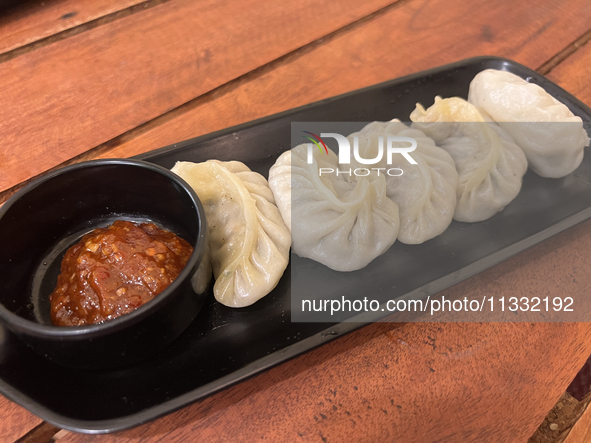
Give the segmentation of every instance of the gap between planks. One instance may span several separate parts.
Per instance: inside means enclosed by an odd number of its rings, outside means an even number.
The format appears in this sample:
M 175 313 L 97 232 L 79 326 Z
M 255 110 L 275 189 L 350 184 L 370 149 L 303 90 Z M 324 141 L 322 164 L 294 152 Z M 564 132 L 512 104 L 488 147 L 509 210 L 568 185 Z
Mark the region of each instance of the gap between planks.
M 413 0 L 398 0 L 337 30 L 294 50 L 255 69 L 213 89 L 161 115 L 115 137 L 36 176 L 0 193 L 0 207 L 14 194 L 31 182 L 51 171 L 73 164 L 91 159 L 154 128 L 174 119 L 202 104 L 211 101 L 220 96 L 228 93 L 246 83 L 265 74 L 282 64 L 286 64 L 306 54 L 318 46 L 355 29 L 379 17 L 394 8 L 404 5 Z M 84 32 L 166 2 L 171 0 L 148 0 L 142 3 L 121 10 L 28 44 L 0 55 L 0 63 L 7 61 L 50 44 Z M 591 28 L 535 70 L 543 75 L 547 75 L 557 66 L 577 51 L 591 40 Z
M 259 77 L 283 64 L 286 64 L 308 53 L 320 45 L 330 41 L 346 33 L 353 31 L 387 13 L 393 9 L 410 2 L 413 0 L 397 0 L 375 11 L 313 41 L 279 57 L 215 88 L 149 121 L 87 151 L 7 190 L 0 192 L 0 206 L 23 187 L 47 173 L 69 165 L 79 163 L 93 158 L 151 129 L 174 119 L 203 103 L 211 101 L 236 89 L 254 79 Z M 169 0 L 154 0 L 146 3 L 159 4 Z M 4 60 L 0 54 L 0 63 Z M 131 6 L 127 11 L 136 8 Z M 109 17 L 119 13 L 112 13 Z M 104 20 L 104 17 L 95 21 Z
M 0 207 L 15 193 L 29 183 L 51 171 L 73 164 L 91 159 L 151 129 L 174 119 L 201 104 L 211 101 L 236 89 L 245 83 L 261 76 L 282 64 L 286 64 L 308 53 L 318 46 L 334 39 L 341 35 L 352 31 L 397 7 L 404 5 L 413 0 L 398 0 L 343 27 L 271 61 L 173 109 L 145 123 L 83 153 L 22 183 L 0 193 Z M 142 3 L 112 13 L 4 53 L 0 55 L 0 63 L 4 62 L 53 43 L 98 27 L 166 2 L 171 0 L 148 0 Z M 536 69 L 541 75 L 546 75 L 591 40 L 591 28 L 578 38 Z M 47 437 L 52 438 L 60 429 L 43 422 L 24 436 L 18 441 L 34 442 L 45 441 Z
M 17 443 L 47 443 L 53 441 L 53 437 L 59 432 L 60 432 L 60 428 L 54 426 L 46 422 L 42 422 L 42 423 L 32 429 L 26 434 L 14 442 Z
M 315 48 L 374 20 L 393 9 L 405 5 L 413 0 L 398 0 L 341 28 L 281 56 L 253 70 L 223 84 L 161 115 L 115 137 L 36 176 L 0 193 L 0 207 L 13 195 L 25 186 L 47 173 L 69 165 L 92 159 L 110 150 L 115 147 L 140 135 L 149 130 L 173 120 L 200 105 L 214 100 L 218 97 L 226 94 L 278 67 L 283 64 L 287 64 L 300 57 L 310 52 Z M 147 0 L 147 1 L 113 13 L 32 43 L 0 55 L 0 63 L 7 61 L 21 55 L 52 43 L 86 31 L 138 12 L 170 1 L 171 0 Z M 557 66 L 579 50 L 591 40 L 591 28 L 573 42 L 564 48 L 547 61 L 534 70 L 541 74 L 546 76 Z
M 148 9 L 170 1 L 171 0 L 146 0 L 146 1 L 112 13 L 103 16 L 62 31 L 47 37 L 40 38 L 40 39 L 0 54 L 0 63 L 6 62 L 17 57 L 65 39 L 85 32 Z
M 352 31 L 374 20 L 393 9 L 405 5 L 413 0 L 398 0 L 345 26 L 281 56 L 253 70 L 223 84 L 161 115 L 115 137 L 36 176 L 0 193 L 0 207 L 13 195 L 28 184 L 34 181 L 47 173 L 69 165 L 92 159 L 154 128 L 173 120 L 200 105 L 214 100 L 219 97 L 228 93 L 276 68 L 281 65 L 286 64 L 310 52 L 315 48 L 332 40 L 344 34 Z M 170 1 L 171 0 L 149 0 L 145 2 L 108 15 L 95 20 L 0 55 L 0 63 L 54 42 L 86 31 L 154 6 Z M 557 66 L 575 53 L 591 40 L 591 28 L 536 69 L 541 75 L 547 75 Z
M 544 76 L 551 72 L 553 69 L 588 43 L 591 39 L 591 28 L 573 42 L 565 47 L 564 49 L 559 52 L 546 62 L 536 69 L 537 72 Z

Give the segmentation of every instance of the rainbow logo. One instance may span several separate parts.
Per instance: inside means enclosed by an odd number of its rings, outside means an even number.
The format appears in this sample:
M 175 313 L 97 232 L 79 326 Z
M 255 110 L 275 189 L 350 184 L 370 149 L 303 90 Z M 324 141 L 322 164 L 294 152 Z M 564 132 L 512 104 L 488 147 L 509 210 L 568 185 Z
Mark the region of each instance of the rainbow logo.
M 314 138 L 304 135 L 303 137 L 313 142 L 319 149 L 322 154 L 323 150 L 320 145 L 321 143 L 324 148 L 324 150 L 328 156 L 328 149 L 326 145 L 321 138 L 317 135 L 307 131 L 303 131 L 304 133 L 309 134 L 314 137 Z

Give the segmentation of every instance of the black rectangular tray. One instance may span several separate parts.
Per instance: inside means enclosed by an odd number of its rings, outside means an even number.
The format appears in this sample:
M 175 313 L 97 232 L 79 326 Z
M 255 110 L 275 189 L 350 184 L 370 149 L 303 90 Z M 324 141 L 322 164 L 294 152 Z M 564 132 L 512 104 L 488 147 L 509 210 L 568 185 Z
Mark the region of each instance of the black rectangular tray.
M 33 353 L 8 331 L 0 326 L 0 393 L 56 426 L 79 432 L 102 433 L 126 429 L 146 422 L 185 406 L 360 327 L 364 323 L 295 323 L 290 320 L 291 269 L 288 268 L 276 289 L 264 299 L 247 308 L 233 310 L 218 304 L 211 295 L 199 316 L 184 334 L 166 349 L 145 361 L 128 367 L 109 370 L 81 371 L 58 366 Z M 540 85 L 565 104 L 585 122 L 591 121 L 591 109 L 559 87 L 535 72 L 510 60 L 493 57 L 479 57 L 440 67 L 318 102 L 272 116 L 200 137 L 144 154 L 139 158 L 171 168 L 176 161 L 239 160 L 265 176 L 281 152 L 290 148 L 290 126 L 292 121 L 365 121 L 399 119 L 406 121 L 417 102 L 431 103 L 435 95 L 467 97 L 469 83 L 476 73 L 487 68 L 508 70 Z M 408 293 L 430 287 L 422 292 L 425 297 L 483 270 L 591 216 L 591 157 L 587 150 L 582 166 L 574 174 L 582 180 L 570 177 L 557 180 L 542 179 L 529 172 L 524 180 L 523 197 L 529 201 L 544 201 L 552 215 L 528 224 L 516 204 L 509 210 L 519 218 L 519 238 L 499 232 L 489 232 L 495 239 L 494 245 L 480 255 L 468 254 L 450 264 L 445 259 L 439 268 L 439 284 L 429 286 L 432 277 L 411 278 Z M 480 227 L 461 237 L 444 233 L 439 238 L 451 247 L 477 244 L 483 231 Z M 417 254 L 425 254 L 424 249 L 417 248 Z

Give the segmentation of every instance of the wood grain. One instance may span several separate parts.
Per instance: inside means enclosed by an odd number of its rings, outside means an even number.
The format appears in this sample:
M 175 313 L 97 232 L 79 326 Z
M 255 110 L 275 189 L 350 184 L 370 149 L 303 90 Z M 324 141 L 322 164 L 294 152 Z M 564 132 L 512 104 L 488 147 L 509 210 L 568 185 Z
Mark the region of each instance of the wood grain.
M 587 407 L 584 411 L 577 421 L 572 427 L 564 439 L 562 443 L 588 443 L 591 439 L 591 408 L 588 407 L 589 406 L 587 403 Z
M 586 43 L 581 47 L 577 48 L 577 50 L 565 60 L 552 69 L 547 76 L 584 102 L 591 106 L 591 91 L 589 88 L 589 80 L 591 61 L 591 44 Z M 563 443 L 582 443 L 591 441 L 591 408 L 587 405 L 586 409 L 567 435 Z
M 34 428 L 25 435 L 17 440 L 15 443 L 50 443 L 56 434 L 61 429 L 46 422 L 44 422 Z
M 586 44 L 567 59 L 552 70 L 547 76 L 553 81 L 557 83 L 581 100 L 591 106 L 591 89 L 589 86 L 591 59 L 591 44 Z
M 29 430 L 42 423 L 42 420 L 15 403 L 0 395 L 0 442 L 11 442 L 25 435 Z
M 147 0 L 123 0 L 115 2 L 111 0 L 94 0 L 90 2 L 78 0 L 49 0 L 42 2 L 38 1 L 32 2 L 27 2 L 3 12 L 0 16 L 0 54 L 42 39 L 91 21 L 146 1 Z
M 591 324 L 587 323 L 421 323 L 393 324 L 381 323 L 371 325 L 182 410 L 132 430 L 107 436 L 92 436 L 70 433 L 62 439 L 63 443 L 186 441 L 197 436 L 204 441 L 338 441 L 479 442 L 511 442 L 526 441 L 559 398 L 591 352 Z M 534 292 L 541 296 L 585 295 L 591 286 L 591 224 L 590 220 L 443 292 L 447 296 L 479 296 L 499 291 L 508 297 Z
M 591 352 L 591 327 L 587 324 L 374 324 L 212 397 L 140 428 L 109 436 L 89 436 L 67 433 L 62 442 L 104 441 L 190 441 L 196 438 L 206 441 L 267 439 L 273 441 L 347 441 L 357 435 L 361 441 L 524 441 L 535 429 Z M 369 84 L 468 56 L 489 53 L 508 56 L 531 66 L 539 66 L 589 25 L 587 3 L 559 7 L 558 2 L 484 4 L 478 3 L 452 8 L 443 3 L 416 0 L 332 39 L 298 53 L 197 100 L 180 115 L 170 115 L 130 137 L 108 154 L 130 155 Z M 497 292 L 518 295 L 533 286 L 551 295 L 586 293 L 591 285 L 588 251 L 591 246 L 591 224 L 583 224 L 449 290 L 449 295 Z M 55 133 L 65 122 L 51 121 L 62 112 L 77 117 L 75 99 L 70 97 L 67 106 L 44 120 Z M 89 128 L 99 125 L 125 126 L 116 121 L 119 114 L 109 114 L 88 124 L 77 134 L 81 141 Z M 33 149 L 27 158 L 16 150 L 12 154 L 30 163 L 32 168 L 47 168 L 48 160 Z M 48 147 L 61 152 L 56 161 L 78 150 L 58 144 Z M 46 72 L 54 54 L 49 52 L 36 60 Z M 3 418 L 19 407 L 3 404 L 0 397 L 0 411 Z M 78 99 L 100 93 L 92 89 L 78 91 Z M 562 85 L 571 89 L 570 76 L 563 74 Z M 574 272 L 577 279 L 563 279 L 558 287 L 556 280 Z M 53 103 L 54 90 L 39 101 Z M 21 101 L 25 107 L 36 100 L 32 95 Z M 559 74 L 560 63 L 550 75 Z M 24 432 L 34 426 L 23 423 Z M 12 97 L 14 107 L 22 105 Z
M 591 39 L 591 29 L 580 36 L 574 41 L 570 44 L 564 47 L 560 52 L 556 54 L 536 70 L 541 74 L 546 75 L 553 69 L 568 58 L 573 54 L 580 48 L 588 43 Z
M 337 3 L 326 0 L 305 0 L 297 2 L 260 2 L 255 0 L 203 1 L 177 0 L 163 4 L 47 46 L 0 64 L 0 95 L 3 105 L 0 109 L 0 132 L 3 138 L 3 148 L 0 154 L 0 191 L 15 185 L 219 86 L 385 6 L 394 0 L 346 1 Z
M 591 1 L 579 1 L 569 9 L 554 1 L 532 2 L 490 1 L 458 2 L 451 9 L 445 0 L 428 1 L 418 0 L 403 5 L 332 39 L 287 59 L 271 69 L 265 70 L 196 100 L 192 105 L 122 138 L 117 146 L 110 144 L 80 158 L 103 157 L 126 157 L 325 98 L 468 57 L 487 54 L 508 57 L 535 69 L 591 27 Z

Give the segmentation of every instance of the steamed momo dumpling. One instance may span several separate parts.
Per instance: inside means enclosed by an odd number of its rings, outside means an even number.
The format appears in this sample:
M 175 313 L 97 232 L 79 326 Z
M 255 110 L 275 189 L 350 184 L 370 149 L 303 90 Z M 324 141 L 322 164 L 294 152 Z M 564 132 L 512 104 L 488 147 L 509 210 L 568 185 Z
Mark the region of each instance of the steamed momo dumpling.
M 434 141 L 418 130 L 410 128 L 396 119 L 390 122 L 373 122 L 365 126 L 360 132 L 352 134 L 348 137 L 350 144 L 354 147 L 354 136 L 358 137 L 360 156 L 365 159 L 374 159 L 378 157 L 380 138 L 382 138 L 384 154 L 379 162 L 370 166 L 361 164 L 352 159 L 355 168 L 383 168 L 386 172 L 390 168 L 398 168 L 404 172 L 399 176 L 390 176 L 384 171 L 387 187 L 387 196 L 398 205 L 400 213 L 400 229 L 398 233 L 398 240 L 407 244 L 419 244 L 439 235 L 448 227 L 452 220 L 456 203 L 456 191 L 458 176 L 452 159 L 448 153 L 436 146 Z M 386 148 L 387 135 L 415 138 L 417 145 L 416 149 L 410 153 L 417 165 L 412 164 L 400 154 L 393 154 L 391 164 L 387 165 Z
M 274 166 L 270 169 L 269 176 L 269 186 L 273 193 L 282 217 L 291 232 L 292 215 L 291 214 L 291 184 L 291 173 L 292 169 L 291 158 L 291 151 L 287 151 L 279 158 L 283 157 L 281 161 L 277 160 Z M 328 150 L 328 154 L 318 155 L 318 151 L 314 153 L 314 164 L 318 170 L 317 174 L 321 183 L 329 189 L 333 191 L 337 196 L 341 196 L 354 188 L 355 184 L 345 174 L 341 175 L 333 174 L 320 174 L 320 168 L 336 170 L 338 161 L 336 156 L 332 150 Z M 297 148 L 302 156 L 307 146 L 303 145 Z M 307 150 L 304 157 L 307 163 Z M 313 165 L 307 165 L 309 168 Z
M 530 83 L 511 73 L 492 69 L 487 69 L 476 75 L 470 84 L 469 95 L 469 102 L 476 106 L 483 115 L 488 115 L 513 137 L 516 143 L 524 152 L 532 170 L 542 177 L 558 178 L 567 175 L 576 169 L 582 161 L 585 147 L 589 144 L 589 138 L 580 117 L 575 116 L 565 105 L 554 98 L 538 85 Z
M 269 293 L 277 284 L 288 264 L 291 239 L 289 231 L 280 214 L 271 191 L 264 177 L 239 162 L 222 162 L 212 160 L 202 163 L 177 162 L 172 171 L 184 179 L 196 192 L 203 205 L 208 225 L 208 244 L 215 281 L 214 296 L 221 303 L 230 307 L 244 307 L 254 303 Z M 202 268 L 199 272 L 207 273 Z
M 315 260 L 337 271 L 351 271 L 363 268 L 378 256 L 385 252 L 396 240 L 399 224 L 398 208 L 386 195 L 386 183 L 383 177 L 373 179 L 361 177 L 356 180 L 348 180 L 341 175 L 337 177 L 336 173 L 320 173 L 320 168 L 338 170 L 338 159 L 331 150 L 321 153 L 317 150 L 313 150 L 312 165 L 307 162 L 307 145 L 300 145 L 282 154 L 269 172 L 269 184 L 274 194 L 282 215 L 291 227 L 292 239 L 292 249 L 297 255 Z
M 527 169 L 527 162 L 524 154 L 521 150 L 503 130 L 493 123 L 486 123 L 476 108 L 465 100 L 456 97 L 445 99 L 436 96 L 434 105 L 425 110 L 419 103 L 410 116 L 413 126 L 420 129 L 450 154 L 454 161 L 459 175 L 459 181 L 457 189 L 457 200 L 454 218 L 459 221 L 474 222 L 486 220 L 501 210 L 516 197 L 521 188 L 522 178 Z

